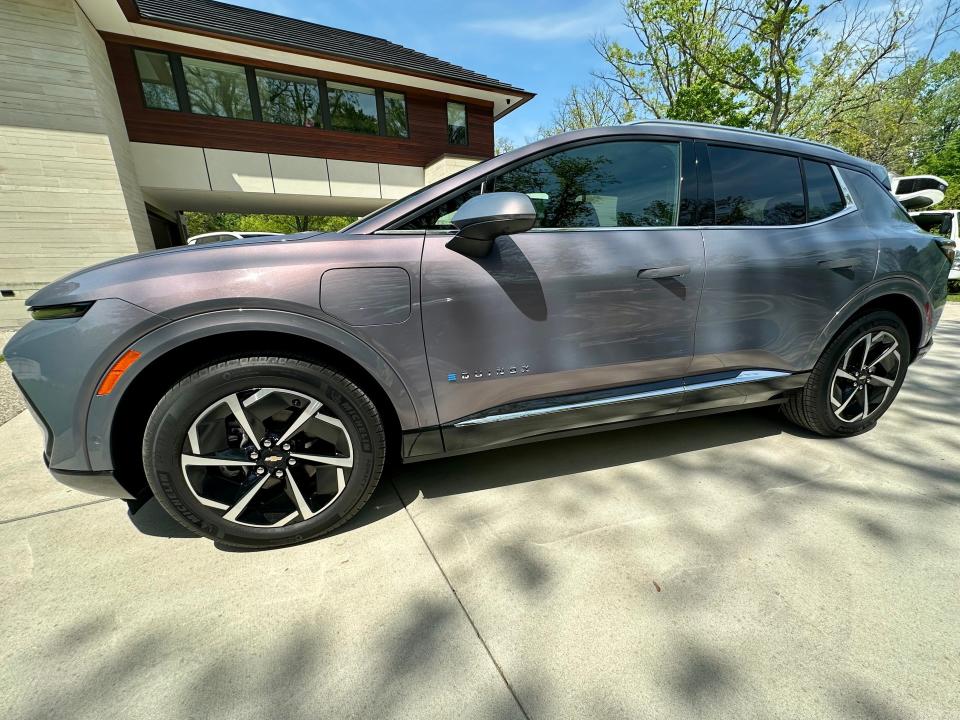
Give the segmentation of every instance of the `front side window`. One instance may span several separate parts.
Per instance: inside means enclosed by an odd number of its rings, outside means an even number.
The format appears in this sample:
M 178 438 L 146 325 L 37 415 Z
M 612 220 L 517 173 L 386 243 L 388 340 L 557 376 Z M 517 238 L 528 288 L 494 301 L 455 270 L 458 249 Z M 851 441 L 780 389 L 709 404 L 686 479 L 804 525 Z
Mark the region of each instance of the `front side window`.
M 315 79 L 263 70 L 256 70 L 257 88 L 261 105 L 262 119 L 267 122 L 308 127 L 313 127 L 317 122 L 320 105 L 320 92 L 318 83 Z
M 166 53 L 138 50 L 134 51 L 136 64 L 143 92 L 146 107 L 154 109 L 179 110 L 180 108 L 169 57 Z
M 245 68 L 241 66 L 193 58 L 183 57 L 182 62 L 191 111 L 195 113 L 223 117 L 243 119 L 252 119 L 251 103 Z
M 602 143 L 565 150 L 510 170 L 495 179 L 493 190 L 524 193 L 530 197 L 537 212 L 536 227 L 551 228 L 658 227 L 677 225 L 680 149 L 678 143 L 639 141 L 619 141 Z
M 709 152 L 716 212 L 715 224 L 722 226 L 771 226 L 803 224 L 806 220 L 803 186 L 798 158 L 779 154 L 722 146 L 709 146 Z
M 338 83 L 327 82 L 331 124 L 333 129 L 373 134 L 379 134 L 379 123 L 377 111 L 376 92 L 369 88 Z
M 448 143 L 452 145 L 468 145 L 467 120 L 466 106 L 461 103 L 447 102 L 447 127 Z
M 386 135 L 394 137 L 400 137 L 404 138 L 408 137 L 408 127 L 406 105 L 404 94 L 383 91 Z
M 399 228 L 406 230 L 433 230 L 437 231 L 454 229 L 451 220 L 456 211 L 467 201 L 481 194 L 481 184 L 477 183 L 459 192 L 454 196 L 422 213 Z
M 845 202 L 833 172 L 829 165 L 819 162 L 804 160 L 803 164 L 807 187 L 808 203 L 808 221 L 820 220 L 831 216 L 841 211 L 845 206 Z

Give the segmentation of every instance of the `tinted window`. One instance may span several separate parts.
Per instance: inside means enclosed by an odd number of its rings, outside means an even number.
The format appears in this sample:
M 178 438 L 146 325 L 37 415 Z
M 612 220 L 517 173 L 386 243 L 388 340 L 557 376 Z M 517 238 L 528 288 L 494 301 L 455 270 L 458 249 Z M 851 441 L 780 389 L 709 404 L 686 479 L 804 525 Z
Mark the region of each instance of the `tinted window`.
M 252 119 L 252 112 L 245 67 L 194 58 L 183 57 L 182 61 L 191 110 L 195 113 L 225 117 L 245 119 Z
M 446 230 L 454 229 L 450 219 L 459 207 L 468 200 L 479 195 L 481 187 L 479 183 L 461 192 L 437 206 L 432 208 L 400 227 L 399 229 L 409 229 Z
M 135 50 L 135 59 L 143 91 L 145 103 L 148 108 L 176 110 L 180 109 L 173 77 L 169 56 L 165 53 Z
M 823 219 L 840 212 L 846 205 L 832 170 L 827 164 L 805 160 L 803 162 L 807 186 L 808 204 L 808 222 Z
M 536 226 L 546 228 L 675 226 L 679 180 L 679 145 L 675 143 L 624 141 L 602 143 L 570 149 L 537 160 L 509 171 L 495 179 L 494 190 L 526 193 L 532 200 L 538 216 Z
M 447 104 L 447 121 L 448 143 L 455 145 L 468 145 L 467 124 L 467 117 L 466 108 L 464 104 L 451 102 Z
M 377 111 L 376 94 L 374 90 L 369 88 L 344 84 L 327 82 L 331 122 L 333 129 L 375 134 L 379 134 L 379 124 Z
M 714 197 L 716 205 L 716 225 L 791 225 L 805 222 L 804 194 L 798 158 L 766 152 L 719 146 L 709 146 L 709 155 L 712 173 Z
M 311 127 L 317 124 L 320 102 L 320 93 L 317 81 L 310 78 L 261 70 L 256 70 L 257 85 L 262 111 L 262 119 L 267 122 Z
M 386 133 L 388 136 L 401 137 L 408 137 L 408 129 L 405 97 L 401 93 L 383 92 Z

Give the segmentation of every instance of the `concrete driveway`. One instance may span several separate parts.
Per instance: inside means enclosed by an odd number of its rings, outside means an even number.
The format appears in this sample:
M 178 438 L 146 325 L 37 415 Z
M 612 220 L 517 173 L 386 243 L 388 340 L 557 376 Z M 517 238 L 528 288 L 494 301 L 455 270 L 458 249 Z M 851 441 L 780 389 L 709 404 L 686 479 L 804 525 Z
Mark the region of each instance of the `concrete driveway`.
M 25 414 L 0 427 L 0 444 L 7 457 L 0 498 L 0 716 L 12 718 L 537 718 L 960 718 L 960 415 L 957 408 L 960 306 L 951 305 L 943 319 L 932 355 L 912 368 L 899 400 L 873 433 L 842 441 L 818 439 L 799 431 L 768 411 L 751 411 L 563 440 L 407 467 L 379 488 L 370 505 L 341 533 L 303 546 L 268 552 L 234 552 L 186 535 L 151 502 L 130 522 L 124 504 L 67 491 L 48 478 L 39 461 L 39 435 Z

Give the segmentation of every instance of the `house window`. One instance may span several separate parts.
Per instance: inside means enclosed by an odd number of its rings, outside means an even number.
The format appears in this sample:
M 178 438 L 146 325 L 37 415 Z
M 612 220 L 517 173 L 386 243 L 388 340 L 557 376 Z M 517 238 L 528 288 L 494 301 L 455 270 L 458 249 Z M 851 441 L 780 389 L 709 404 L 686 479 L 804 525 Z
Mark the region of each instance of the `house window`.
M 146 107 L 155 109 L 176 110 L 180 109 L 169 56 L 165 53 L 140 50 L 135 50 L 135 59 Z
M 383 93 L 384 103 L 385 125 L 386 135 L 394 137 L 408 137 L 408 126 L 406 106 L 404 95 L 397 93 L 384 91 Z
M 377 111 L 376 91 L 369 88 L 332 82 L 327 82 L 331 124 L 333 129 L 372 134 L 379 134 L 379 121 Z
M 465 105 L 461 103 L 447 102 L 447 123 L 448 143 L 452 145 L 468 145 L 467 122 L 467 115 Z
M 183 57 L 182 62 L 191 111 L 200 114 L 243 119 L 252 119 L 251 102 L 245 68 L 241 66 L 193 58 Z
M 261 107 L 263 121 L 288 125 L 312 127 L 318 123 L 320 103 L 320 90 L 317 81 L 311 78 L 268 71 L 257 69 L 256 74 L 256 81 Z

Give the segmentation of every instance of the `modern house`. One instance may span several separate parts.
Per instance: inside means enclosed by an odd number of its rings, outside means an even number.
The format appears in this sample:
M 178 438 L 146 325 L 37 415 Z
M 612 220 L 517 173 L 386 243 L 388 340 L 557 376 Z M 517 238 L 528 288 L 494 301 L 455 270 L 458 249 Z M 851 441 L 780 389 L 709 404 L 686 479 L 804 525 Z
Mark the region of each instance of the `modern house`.
M 197 210 L 329 215 L 361 215 L 464 167 L 493 155 L 493 122 L 532 97 L 532 93 L 386 40 L 208 0 L 4 0 L 0 5 L 0 292 L 0 326 L 17 325 L 26 319 L 22 301 L 32 290 L 72 270 L 104 259 L 183 242 L 179 211 Z

